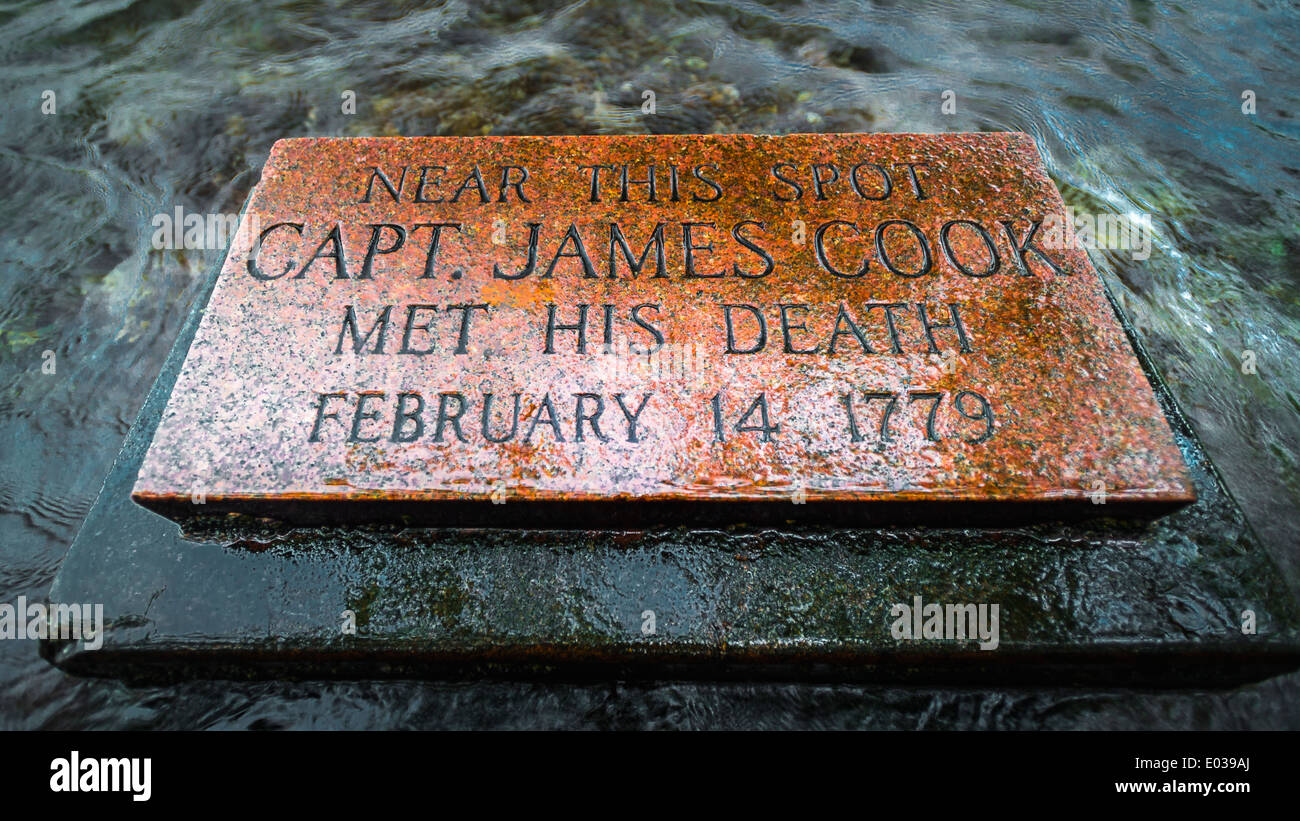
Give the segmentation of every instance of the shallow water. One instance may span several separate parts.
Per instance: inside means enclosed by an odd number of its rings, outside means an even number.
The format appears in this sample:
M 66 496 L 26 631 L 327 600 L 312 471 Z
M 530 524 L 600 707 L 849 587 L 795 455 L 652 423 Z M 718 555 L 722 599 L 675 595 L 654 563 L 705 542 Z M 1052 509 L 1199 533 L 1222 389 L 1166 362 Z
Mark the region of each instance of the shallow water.
M 1019 130 L 1033 134 L 1068 204 L 1084 213 L 1150 213 L 1155 231 L 1149 260 L 1123 250 L 1092 250 L 1092 257 L 1294 591 L 1300 589 L 1300 478 L 1294 446 L 1300 438 L 1300 279 L 1293 255 L 1300 251 L 1299 21 L 1289 4 L 1098 2 L 1039 4 L 682 3 L 320 4 L 253 2 L 12 3 L 0 11 L 0 409 L 0 602 L 44 596 L 219 249 L 153 251 L 151 219 L 178 206 L 200 214 L 237 212 L 274 140 L 287 136 L 726 132 Z M 40 660 L 31 641 L 0 641 L 0 727 L 440 727 L 583 726 L 1068 727 L 1300 726 L 1295 676 L 1223 693 L 1042 692 L 758 684 L 570 685 L 515 683 L 205 683 L 142 689 L 69 678 Z M 641 114 L 644 90 L 655 91 L 656 114 Z M 341 94 L 356 92 L 356 114 L 343 114 Z M 1243 113 L 1244 91 L 1254 92 L 1255 114 Z

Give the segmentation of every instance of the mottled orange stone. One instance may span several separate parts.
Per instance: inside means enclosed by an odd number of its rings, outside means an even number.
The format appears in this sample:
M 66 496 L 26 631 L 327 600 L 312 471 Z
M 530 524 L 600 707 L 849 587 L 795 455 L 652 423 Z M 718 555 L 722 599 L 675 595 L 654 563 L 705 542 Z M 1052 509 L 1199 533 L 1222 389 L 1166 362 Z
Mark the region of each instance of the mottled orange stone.
M 276 143 L 233 243 L 133 490 L 137 502 L 168 512 L 254 505 L 260 510 L 361 500 L 711 501 L 1032 501 L 1185 502 L 1195 494 L 1168 424 L 1088 258 L 1069 232 L 1060 248 L 1043 224 L 1021 258 L 1012 245 L 1064 206 L 1028 135 L 995 134 L 294 139 Z M 734 350 L 756 348 L 762 314 L 767 344 L 755 353 L 728 353 L 724 305 L 732 307 Z M 611 277 L 611 223 L 616 223 L 641 271 L 636 277 L 616 240 Z M 585 353 L 576 330 L 556 327 L 546 353 L 550 305 L 558 327 L 578 325 L 586 304 Z M 652 232 L 661 224 L 665 265 L 658 270 Z M 533 231 L 537 236 L 536 266 L 523 273 Z M 437 253 L 428 268 L 433 223 L 440 223 Z M 656 202 L 649 202 L 648 166 L 655 166 Z M 518 393 L 518 427 L 508 438 Z

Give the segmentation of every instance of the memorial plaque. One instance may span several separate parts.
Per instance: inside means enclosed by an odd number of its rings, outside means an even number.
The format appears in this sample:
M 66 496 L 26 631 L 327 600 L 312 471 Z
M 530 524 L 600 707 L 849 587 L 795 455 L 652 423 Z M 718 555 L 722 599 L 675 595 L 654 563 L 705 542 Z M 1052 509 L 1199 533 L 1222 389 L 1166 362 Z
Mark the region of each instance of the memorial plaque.
M 1181 453 L 1095 271 L 1065 222 L 1063 204 L 1028 135 L 999 134 L 296 139 L 277 142 L 251 199 L 133 487 L 136 501 L 169 515 L 241 509 L 288 518 L 367 503 L 513 502 L 923 502 L 1184 503 L 1196 496 Z

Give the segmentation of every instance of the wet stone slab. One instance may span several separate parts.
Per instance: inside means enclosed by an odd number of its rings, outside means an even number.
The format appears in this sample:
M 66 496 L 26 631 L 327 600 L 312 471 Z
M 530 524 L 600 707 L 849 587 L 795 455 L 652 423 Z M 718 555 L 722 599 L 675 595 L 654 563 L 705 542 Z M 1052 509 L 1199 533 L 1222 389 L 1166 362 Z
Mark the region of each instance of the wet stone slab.
M 464 523 L 579 521 L 634 509 L 671 523 L 708 511 L 737 522 L 761 516 L 762 506 L 810 503 L 836 521 L 866 503 L 925 519 L 928 504 L 952 505 L 943 516 L 989 503 L 1087 507 L 1096 501 L 1161 509 L 1192 500 L 1193 485 L 1161 409 L 1029 137 L 1021 134 L 304 139 L 277 142 L 255 190 L 133 488 L 136 501 L 175 518 L 235 510 L 303 524 L 334 520 Z
M 1156 416 L 1131 423 L 1158 444 L 1166 434 L 1175 449 L 1164 492 L 1195 499 L 1161 514 L 1100 498 L 1089 518 L 1067 517 L 997 518 L 977 526 L 953 521 L 950 500 L 908 524 L 846 526 L 814 502 L 783 505 L 780 518 L 704 526 L 684 507 L 675 521 L 617 528 L 598 515 L 564 526 L 419 526 L 393 522 L 314 526 L 194 505 L 200 512 L 179 524 L 131 502 L 149 458 L 177 458 L 183 449 L 153 455 L 195 357 L 186 357 L 232 279 L 228 266 L 213 271 L 50 593 L 52 603 L 102 603 L 107 627 L 97 648 L 74 640 L 45 640 L 42 655 L 69 672 L 145 682 L 190 677 L 550 676 L 597 679 L 694 677 L 937 682 L 998 686 L 1016 683 L 1195 686 L 1242 682 L 1300 667 L 1296 605 L 1128 329 L 1082 297 L 1106 297 L 1086 266 L 1055 291 L 1037 274 L 1040 313 L 1050 313 L 1051 296 L 1074 295 L 1078 305 L 1127 357 L 1110 379 L 1136 384 L 1126 368 L 1134 367 Z M 927 634 L 930 605 L 973 607 L 968 635 Z M 1043 393 L 1070 392 L 1083 371 L 1049 370 Z M 1017 138 L 1006 138 L 1005 155 L 1033 159 L 1032 149 Z M 477 503 L 495 516 L 529 503 L 509 497 L 503 505 Z M 294 485 L 297 461 L 291 460 L 276 493 Z M 791 161 L 807 167 L 821 138 Z M 244 301 L 249 316 L 264 317 L 265 304 Z M 266 372 L 271 388 L 290 384 Z

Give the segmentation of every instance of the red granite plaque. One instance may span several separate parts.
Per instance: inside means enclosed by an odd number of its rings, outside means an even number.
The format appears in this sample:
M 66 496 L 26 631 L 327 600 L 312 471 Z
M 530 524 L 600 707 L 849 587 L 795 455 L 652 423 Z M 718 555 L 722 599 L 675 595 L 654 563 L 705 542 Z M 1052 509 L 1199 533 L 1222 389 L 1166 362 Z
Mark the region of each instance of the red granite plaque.
M 554 502 L 937 502 L 1186 502 L 1195 495 L 1169 426 L 1029 136 L 1021 134 L 636 137 L 292 139 L 276 143 L 231 247 L 134 487 L 136 501 L 169 514 L 246 508 L 271 514 L 369 501 L 440 504 L 456 500 Z

